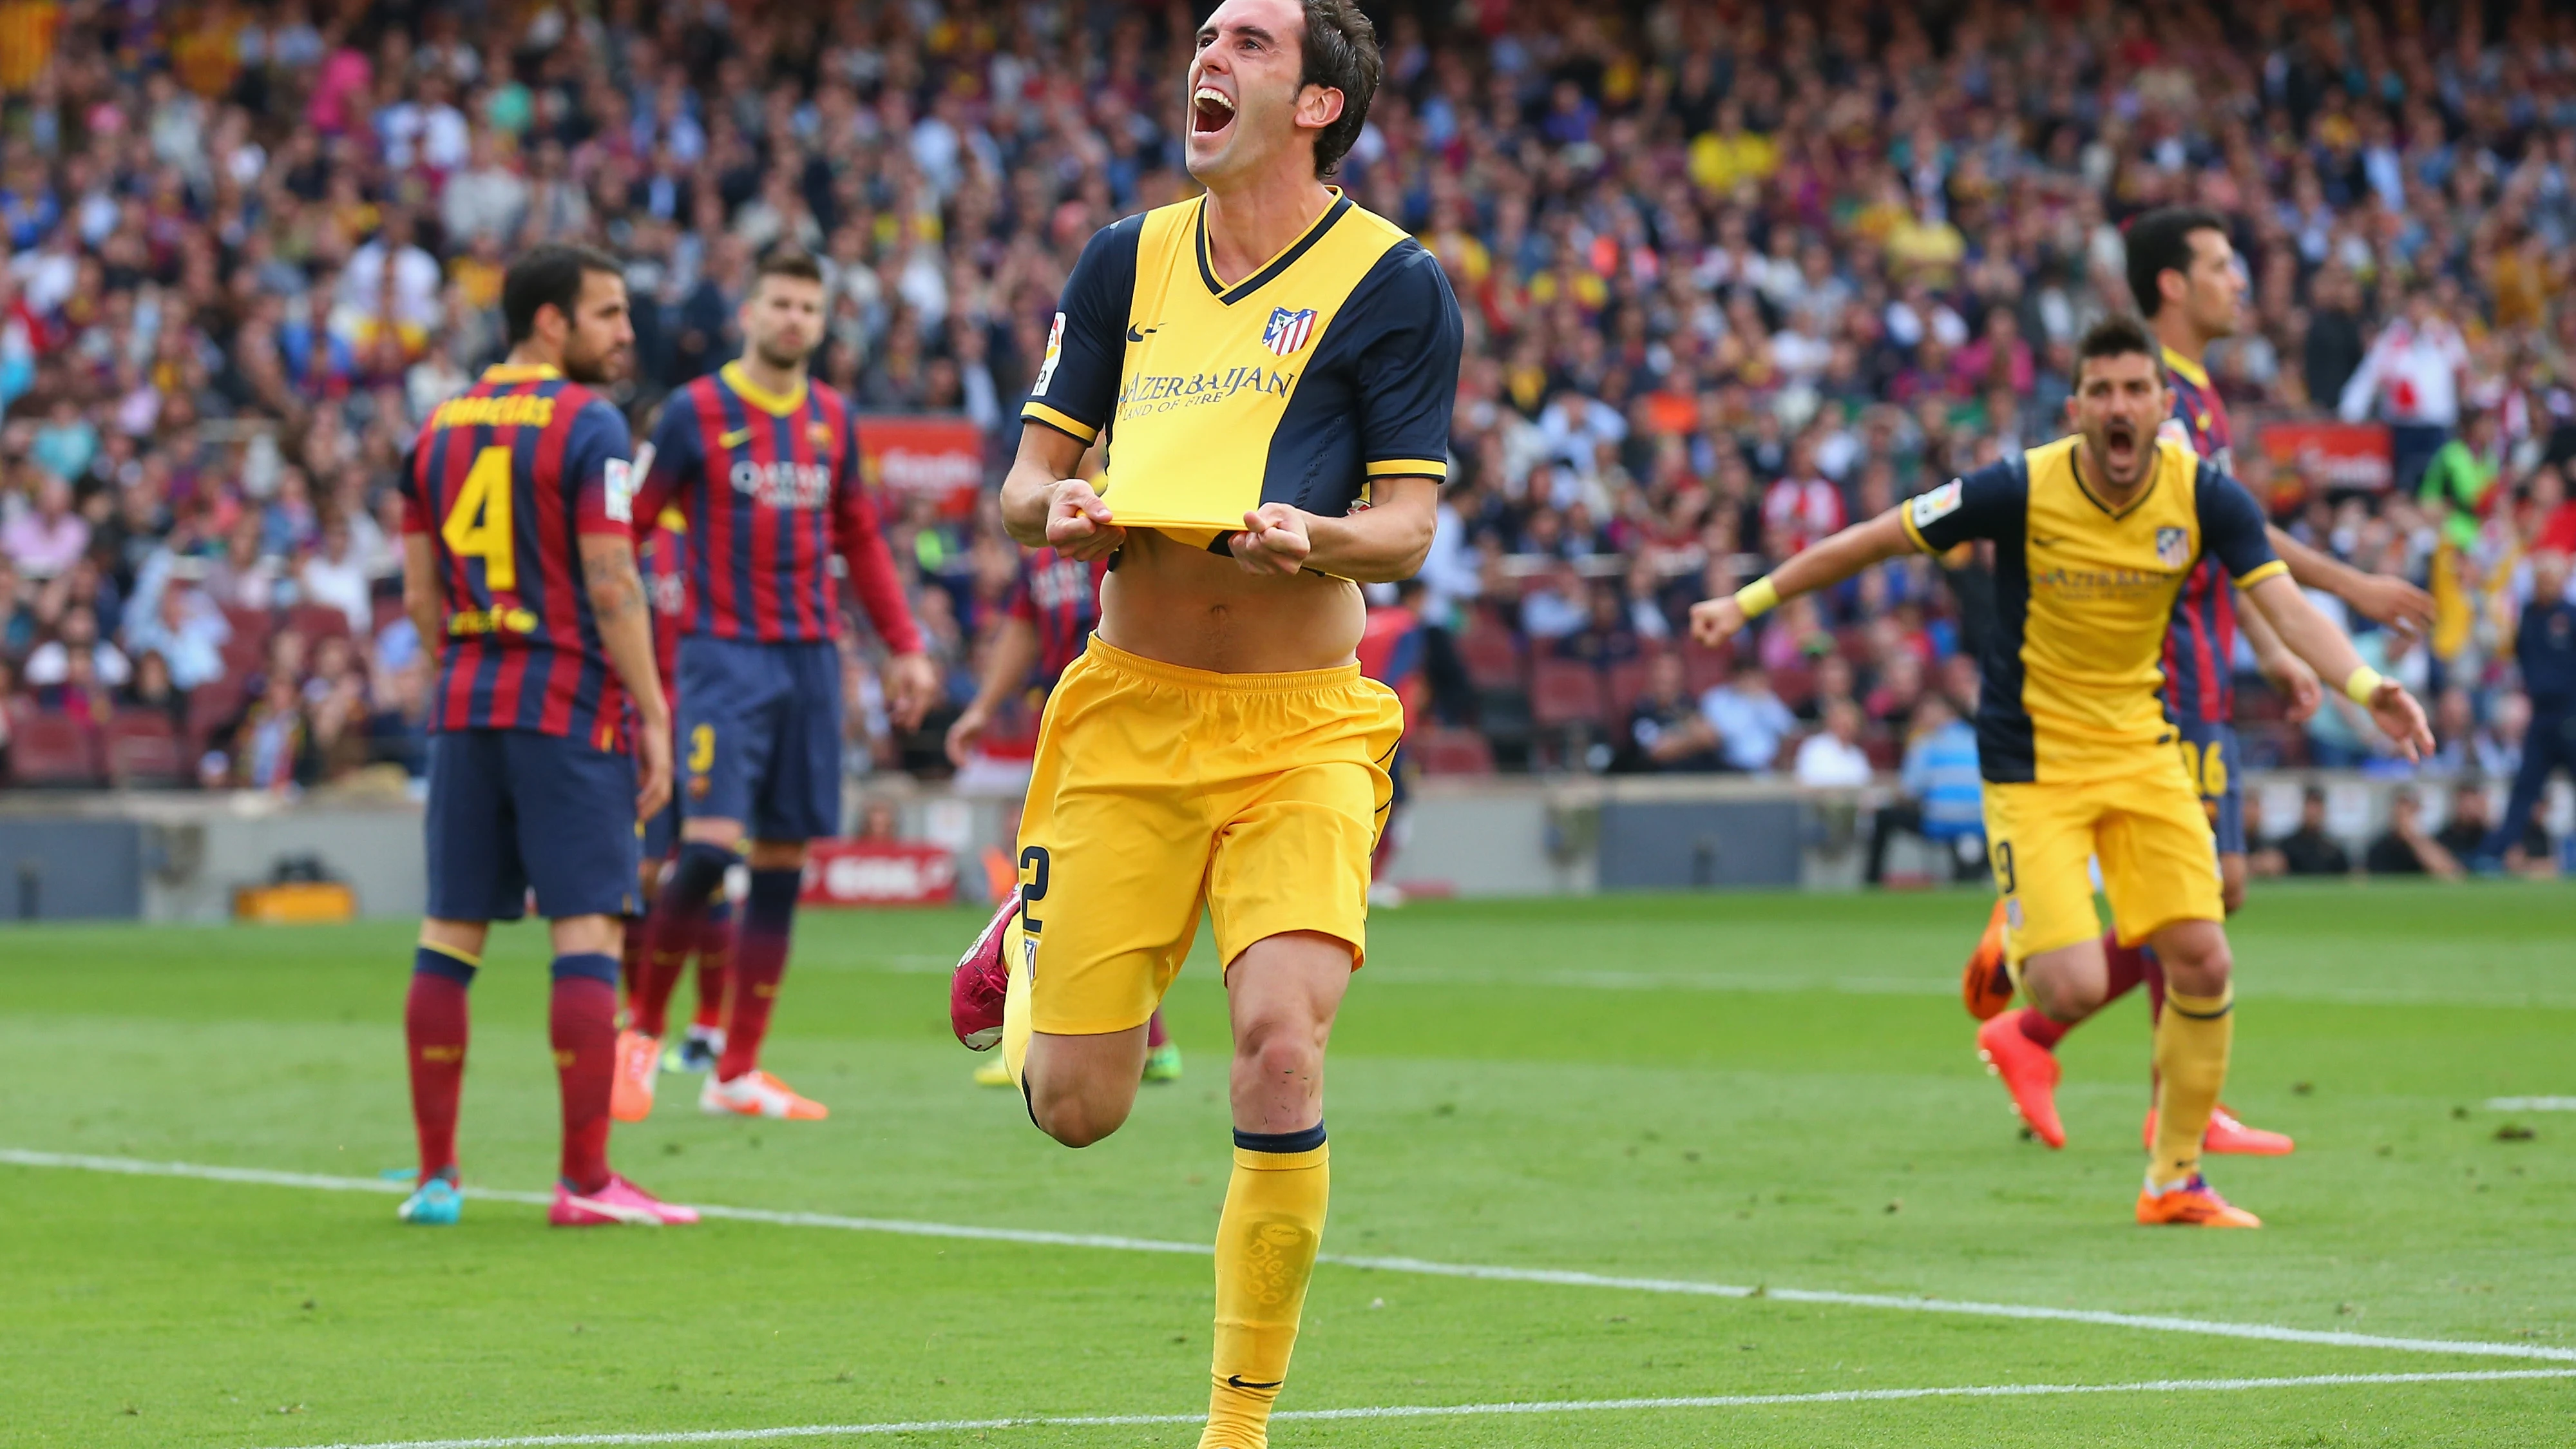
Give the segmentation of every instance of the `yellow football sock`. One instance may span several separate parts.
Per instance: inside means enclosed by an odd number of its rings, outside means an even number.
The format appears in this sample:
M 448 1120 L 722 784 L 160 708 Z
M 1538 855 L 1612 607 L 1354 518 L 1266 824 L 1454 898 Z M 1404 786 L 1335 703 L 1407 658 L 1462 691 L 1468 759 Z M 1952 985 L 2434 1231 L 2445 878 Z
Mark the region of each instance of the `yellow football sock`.
M 1025 1065 L 1033 1034 L 1031 966 L 1020 918 L 1016 913 L 1003 931 L 1002 956 L 1009 971 L 1000 1054 L 1013 1086 L 1025 1090 Z
M 2198 1171 L 2202 1140 L 2226 1077 L 2232 1040 L 2232 986 L 2215 996 L 2197 997 L 2168 989 L 2164 1011 L 2154 1031 L 2154 1060 L 2160 1079 L 2157 1131 L 2149 1179 L 2159 1190 L 2180 1183 Z
M 1200 1449 L 1266 1449 L 1268 1419 L 1287 1370 L 1326 1215 L 1329 1175 L 1324 1129 L 1320 1124 L 1304 1132 L 1279 1134 L 1236 1133 L 1235 1161 L 1215 1245 L 1217 1290 L 1210 1412 Z

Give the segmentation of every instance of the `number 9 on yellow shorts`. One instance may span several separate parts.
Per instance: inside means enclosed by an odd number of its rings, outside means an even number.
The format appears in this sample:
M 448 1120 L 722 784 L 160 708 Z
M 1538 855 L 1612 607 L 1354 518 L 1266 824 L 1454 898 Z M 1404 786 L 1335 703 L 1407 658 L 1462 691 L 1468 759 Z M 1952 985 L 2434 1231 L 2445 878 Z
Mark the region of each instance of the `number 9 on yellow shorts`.
M 1995 882 L 2006 903 L 2006 954 L 2014 962 L 2099 935 L 2088 858 L 2098 858 L 2115 928 L 2123 944 L 2137 944 L 2168 923 L 2188 919 L 2223 920 L 2213 837 L 2205 808 L 2178 757 L 2166 752 L 2137 775 L 2072 783 L 1986 783 L 1984 810 Z
M 1033 942 L 1030 1007 L 1033 1030 L 1070 1036 L 1116 1032 L 1143 1025 L 1182 966 L 1204 907 L 1211 916 L 1221 963 L 1272 934 L 1311 930 L 1349 943 L 1355 969 L 1364 956 L 1369 860 L 1392 796 L 1387 768 L 1402 732 L 1402 710 L 1391 690 L 1360 675 L 1356 665 L 1284 674 L 1216 674 L 1143 659 L 1094 638 L 1050 693 L 1041 728 L 1017 850 L 1025 937 Z

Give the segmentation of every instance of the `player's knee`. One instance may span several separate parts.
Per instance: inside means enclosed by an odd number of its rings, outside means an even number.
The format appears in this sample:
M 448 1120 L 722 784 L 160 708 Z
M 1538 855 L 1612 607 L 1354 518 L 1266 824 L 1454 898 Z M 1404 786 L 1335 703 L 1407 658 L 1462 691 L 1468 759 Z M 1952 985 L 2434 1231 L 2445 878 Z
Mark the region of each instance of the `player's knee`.
M 2106 989 L 2104 982 L 2077 972 L 2038 970 L 2026 966 L 2023 979 L 2024 990 L 2043 1015 L 2055 1021 L 2071 1023 L 2086 1019 L 2104 1004 Z
M 1284 1086 L 1314 1082 L 1320 1079 L 1328 1027 L 1319 1022 L 1282 1016 L 1248 1023 L 1241 1030 L 1236 1050 L 1235 1082 L 1240 1086 L 1257 1083 L 1266 1097 Z
M 1032 1118 L 1042 1131 L 1070 1149 L 1086 1147 L 1114 1133 L 1124 1122 L 1132 1106 L 1132 1095 L 1085 1091 L 1049 1091 L 1033 1082 L 1029 1097 Z
M 757 871 L 786 870 L 802 870 L 807 860 L 807 844 L 801 841 L 754 841 L 746 857 L 750 869 Z
M 2194 996 L 2215 996 L 2225 991 L 2232 977 L 2232 954 L 2223 931 L 2213 922 L 2189 922 L 2159 933 L 2155 943 L 2170 989 Z

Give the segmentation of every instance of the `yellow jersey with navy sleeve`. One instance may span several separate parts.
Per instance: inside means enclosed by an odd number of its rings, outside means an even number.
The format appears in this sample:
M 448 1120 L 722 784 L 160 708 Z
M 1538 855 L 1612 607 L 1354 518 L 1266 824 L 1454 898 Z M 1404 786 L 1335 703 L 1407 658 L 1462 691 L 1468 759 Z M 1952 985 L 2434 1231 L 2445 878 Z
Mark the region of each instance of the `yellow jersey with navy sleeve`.
M 1093 235 L 1067 283 L 1022 417 L 1105 447 L 1105 471 L 1097 486 L 1121 526 L 1148 527 L 1212 548 L 1262 503 L 1281 502 L 1328 517 L 1368 506 L 1373 479 L 1402 476 L 1444 478 L 1462 339 L 1460 312 L 1436 258 L 1411 237 L 1338 193 L 1308 231 L 1248 277 L 1229 284 L 1213 270 L 1202 196 L 1126 218 Z
M 2158 438 L 2151 479 L 2136 497 L 2117 511 L 2105 505 L 2083 475 L 2080 436 L 2070 436 L 1962 476 L 1904 503 L 1900 521 L 1915 546 L 1934 553 L 1980 537 L 1994 541 L 1998 625 L 1984 664 L 1978 731 L 1982 774 L 1993 783 L 2094 781 L 2170 765 L 2177 735 L 2160 698 L 2163 647 L 2177 593 L 2204 556 L 2215 559 L 2241 589 L 2286 570 L 2269 546 L 2261 510 L 2235 479 L 2176 440 Z

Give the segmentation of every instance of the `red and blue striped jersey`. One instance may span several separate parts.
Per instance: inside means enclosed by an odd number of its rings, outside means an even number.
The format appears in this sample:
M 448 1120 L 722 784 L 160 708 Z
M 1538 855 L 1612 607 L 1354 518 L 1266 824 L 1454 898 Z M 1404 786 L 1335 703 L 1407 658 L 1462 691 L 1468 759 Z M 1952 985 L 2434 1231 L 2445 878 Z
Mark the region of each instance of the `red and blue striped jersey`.
M 675 508 L 665 508 L 653 521 L 637 552 L 650 606 L 657 672 L 666 698 L 676 709 L 676 669 L 679 638 L 684 626 L 688 602 L 688 590 L 682 555 L 685 523 Z
M 1036 683 L 1050 691 L 1069 665 L 1082 653 L 1100 618 L 1100 586 L 1109 568 L 1106 557 L 1088 562 L 1065 559 L 1050 547 L 1024 552 L 1005 608 L 1009 616 L 1029 623 L 1036 629 L 1040 644 Z
M 791 396 L 772 395 L 751 381 L 737 361 L 674 392 L 652 435 L 652 458 L 637 506 L 654 518 L 666 504 L 676 505 L 686 524 L 687 632 L 694 636 L 769 643 L 825 641 L 837 637 L 841 620 L 829 560 L 839 556 L 872 623 L 894 653 L 916 653 L 922 645 L 860 470 L 854 411 L 832 388 L 810 384 Z
M 489 368 L 467 392 L 438 406 L 418 436 L 403 474 L 404 530 L 431 541 L 445 622 L 438 690 L 428 725 L 432 730 L 515 729 L 590 740 L 598 749 L 624 749 L 626 693 L 608 657 L 588 595 L 578 538 L 585 535 L 631 538 L 630 433 L 615 407 L 548 367 L 506 365 Z
M 2221 723 L 2231 721 L 2234 707 L 2233 664 L 2237 629 L 2234 587 L 2224 567 L 2214 557 L 2202 557 L 2176 596 L 2163 656 L 2168 713 L 2173 719 Z M 2161 355 L 2174 397 L 2173 412 L 2159 433 L 2177 439 L 2232 476 L 2232 428 L 2223 403 L 2205 369 L 2166 347 Z

